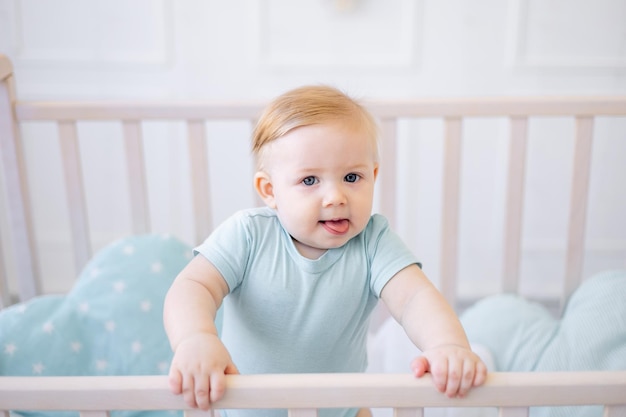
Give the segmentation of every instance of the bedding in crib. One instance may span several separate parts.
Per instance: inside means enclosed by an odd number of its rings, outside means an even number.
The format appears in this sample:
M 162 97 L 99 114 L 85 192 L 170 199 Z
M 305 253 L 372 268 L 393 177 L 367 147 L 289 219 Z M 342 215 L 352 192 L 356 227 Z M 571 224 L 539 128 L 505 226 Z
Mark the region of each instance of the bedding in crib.
M 71 292 L 66 295 L 52 295 L 42 296 L 0 311 L 0 374 L 19 376 L 146 375 L 167 374 L 172 354 L 162 324 L 163 298 L 173 279 L 192 256 L 191 248 L 170 236 L 146 235 L 126 238 L 112 244 L 100 251 L 85 267 Z M 168 412 L 112 412 L 119 416 L 148 414 L 152 417 L 173 415 Z M 77 413 L 43 413 L 47 416 L 77 416 Z M 41 413 L 24 413 L 33 416 Z
M 488 297 L 476 303 L 462 314 L 461 320 L 474 349 L 487 365 L 489 370 L 504 372 L 614 370 L 626 370 L 626 270 L 605 271 L 586 280 L 571 296 L 561 318 L 557 318 L 544 305 L 529 301 L 518 295 L 501 294 Z M 370 366 L 372 372 L 405 372 L 409 359 L 420 353 L 407 339 L 401 327 L 390 318 L 370 340 Z M 602 406 L 578 406 L 574 407 L 535 407 L 530 410 L 530 417 L 602 417 L 603 411 Z M 496 409 L 456 408 L 452 409 L 426 409 L 426 417 L 489 417 L 498 415 Z M 391 413 L 379 412 L 377 417 L 391 417 Z
M 47 295 L 0 311 L 0 374 L 26 376 L 79 375 L 150 375 L 167 374 L 171 353 L 162 324 L 162 305 L 165 294 L 173 279 L 192 256 L 191 248 L 174 238 L 160 235 L 144 235 L 122 239 L 101 250 L 85 267 L 72 291 L 66 295 Z M 609 369 L 626 369 L 626 271 L 613 271 L 597 275 L 580 286 L 570 299 L 562 319 L 556 319 L 545 308 L 514 295 L 499 295 L 486 298 L 468 309 L 461 318 L 470 339 L 492 371 L 543 371 Z M 409 360 L 417 351 L 397 337 L 401 329 L 390 322 L 384 324 L 370 340 L 370 372 L 407 372 Z M 573 409 L 531 409 L 531 416 L 601 416 L 600 407 L 577 407 Z M 426 416 L 493 416 L 496 409 L 426 410 Z M 157 415 L 172 416 L 170 412 L 112 412 L 119 416 Z M 77 416 L 76 413 L 45 413 L 49 415 Z M 375 415 L 384 415 L 375 409 Z
M 518 295 L 502 294 L 483 299 L 467 310 L 461 318 L 470 340 L 483 345 L 493 353 L 496 371 L 544 371 L 626 370 L 626 269 L 599 273 L 583 282 L 569 299 L 561 318 L 556 318 L 543 306 L 528 301 Z M 585 406 L 579 407 L 541 408 L 531 409 L 531 416 L 564 416 L 590 417 L 602 415 L 602 406 Z
M 518 295 L 506 294 L 489 297 L 480 301 L 465 312 L 462 321 L 470 338 L 488 347 L 491 351 L 495 352 L 496 368 L 500 371 L 579 371 L 601 369 L 626 370 L 626 271 L 605 271 L 583 282 L 570 298 L 561 319 L 556 318 L 542 306 L 528 301 Z

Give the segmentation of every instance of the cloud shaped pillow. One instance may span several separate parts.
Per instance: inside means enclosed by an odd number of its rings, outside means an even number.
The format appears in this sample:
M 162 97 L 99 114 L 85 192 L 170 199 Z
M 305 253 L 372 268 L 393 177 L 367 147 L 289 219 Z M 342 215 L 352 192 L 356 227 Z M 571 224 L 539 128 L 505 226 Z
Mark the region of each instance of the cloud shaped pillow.
M 0 375 L 29 376 L 133 375 L 167 374 L 172 354 L 162 325 L 163 299 L 172 281 L 192 257 L 192 249 L 175 238 L 161 235 L 142 235 L 122 239 L 99 251 L 83 270 L 72 290 L 66 295 L 45 295 L 0 311 Z
M 492 352 L 497 371 L 574 371 L 597 370 L 626 370 L 626 269 L 600 273 L 584 281 L 569 299 L 561 318 L 556 318 L 544 307 L 515 295 L 506 294 L 489 297 L 475 304 L 462 315 L 461 319 L 470 340 L 486 346 Z M 531 416 L 585 416 L 602 416 L 602 407 L 584 407 L 535 408 L 531 410 Z

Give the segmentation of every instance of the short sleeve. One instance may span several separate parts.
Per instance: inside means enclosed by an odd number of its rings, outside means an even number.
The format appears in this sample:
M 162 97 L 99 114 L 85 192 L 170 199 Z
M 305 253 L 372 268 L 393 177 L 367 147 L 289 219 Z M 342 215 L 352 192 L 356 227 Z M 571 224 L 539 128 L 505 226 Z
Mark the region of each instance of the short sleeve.
M 248 217 L 244 211 L 234 214 L 217 227 L 209 237 L 201 244 L 194 249 L 194 254 L 199 254 L 203 256 L 213 264 L 222 275 L 228 285 L 231 292 L 240 284 L 247 268 L 250 252 L 251 234 L 248 225 Z
M 378 214 L 374 214 L 365 230 L 364 235 L 370 266 L 370 288 L 378 298 L 383 288 L 387 283 L 395 274 L 409 265 L 416 264 L 421 267 L 416 257 L 402 240 L 390 227 L 386 218 Z

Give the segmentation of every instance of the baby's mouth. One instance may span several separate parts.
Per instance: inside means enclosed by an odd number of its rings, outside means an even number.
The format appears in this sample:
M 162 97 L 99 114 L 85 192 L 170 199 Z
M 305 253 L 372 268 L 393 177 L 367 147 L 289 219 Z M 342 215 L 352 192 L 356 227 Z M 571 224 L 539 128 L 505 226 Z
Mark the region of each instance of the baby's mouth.
M 321 221 L 321 223 L 326 230 L 333 234 L 340 235 L 345 234 L 349 229 L 349 221 L 346 219 L 338 219 L 336 220 L 331 220 Z

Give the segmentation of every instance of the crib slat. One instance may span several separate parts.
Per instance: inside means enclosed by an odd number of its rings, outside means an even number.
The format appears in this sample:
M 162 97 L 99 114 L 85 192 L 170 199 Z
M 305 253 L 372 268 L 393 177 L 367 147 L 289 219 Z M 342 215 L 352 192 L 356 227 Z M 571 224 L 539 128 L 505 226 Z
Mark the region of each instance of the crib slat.
M 251 187 L 252 196 L 252 200 L 254 201 L 255 206 L 260 207 L 265 206 L 264 202 L 256 191 L 254 187 Z M 250 137 L 254 136 L 254 131 L 258 123 L 258 118 L 249 118 L 248 121 L 250 125 Z M 257 171 L 257 162 L 256 158 L 252 158 L 251 161 L 252 166 L 251 167 L 251 172 L 256 173 Z
M 507 191 L 504 244 L 503 285 L 503 292 L 517 292 L 519 280 L 520 266 L 521 234 L 523 212 L 524 178 L 527 143 L 527 131 L 528 119 L 524 117 L 510 119 L 511 135 L 510 133 L 509 165 Z
M 593 128 L 593 117 L 576 117 L 576 137 L 570 205 L 569 223 L 565 278 L 561 304 L 562 308 L 572 292 L 579 286 L 582 279 L 582 271 L 584 258 L 585 234 L 591 159 Z
M 7 196 L 6 203 L 10 233 L 11 245 L 15 254 L 14 259 L 16 273 L 20 278 L 18 282 L 19 300 L 25 301 L 40 293 L 37 247 L 34 243 L 34 237 L 29 194 L 20 133 L 12 106 L 15 100 L 14 83 L 10 61 L 0 54 L 0 60 L 3 72 L 0 84 L 0 156 L 3 173 L 0 177 L 4 182 L 4 190 Z M 4 303 L 9 304 L 8 289 L 5 283 L 3 287 Z
M 76 271 L 80 271 L 91 257 L 91 247 L 86 207 L 78 141 L 76 122 L 72 121 L 61 121 L 58 125 L 60 145 L 63 160 L 64 176 L 68 201 L 68 210 L 70 215 L 70 219 L 75 265 Z
M 317 409 L 309 408 L 305 408 L 301 409 L 289 409 L 288 412 L 288 417 L 317 417 L 318 413 Z
M 191 409 L 183 410 L 183 417 L 212 417 L 219 416 L 219 415 L 213 408 L 209 408 L 209 409 L 210 410 L 206 411 L 199 409 Z
M 424 416 L 424 412 L 423 408 L 394 408 L 393 411 L 393 417 L 422 417 Z
M 626 405 L 607 405 L 609 406 L 605 406 L 604 410 L 603 417 L 622 417 L 626 416 Z
M 210 187 L 208 175 L 208 165 L 206 135 L 206 129 L 204 120 L 191 120 L 187 122 L 192 191 L 193 207 L 193 217 L 195 220 L 195 243 L 200 243 L 209 235 L 212 226 L 210 194 Z
M 528 417 L 529 415 L 529 408 L 527 407 L 501 407 L 499 410 L 499 417 Z
M 108 411 L 82 411 L 79 413 L 80 417 L 110 417 L 110 412 Z
M 462 118 L 446 118 L 445 123 L 445 145 L 444 166 L 442 216 L 441 246 L 440 289 L 442 293 L 452 306 L 456 305 L 456 296 L 458 261 L 458 234 L 459 222 L 460 188 L 461 145 L 462 131 Z
M 397 184 L 397 174 L 396 170 L 397 164 L 397 120 L 388 118 L 381 121 L 382 137 L 380 143 L 381 153 L 380 157 L 381 159 L 380 164 L 383 168 L 379 177 L 380 185 L 380 210 L 387 218 L 391 227 L 393 228 L 397 227 L 395 206 L 397 206 L 396 194 Z
M 145 168 L 145 160 L 143 151 L 141 126 L 139 121 L 123 121 L 124 140 L 126 155 L 126 162 L 129 184 L 132 221 L 132 229 L 134 233 L 139 234 L 148 233 L 150 230 L 150 225 Z
M 10 304 L 10 295 L 8 289 L 8 282 L 6 270 L 4 263 L 4 255 L 3 246 L 0 238 L 0 310 L 4 308 Z

